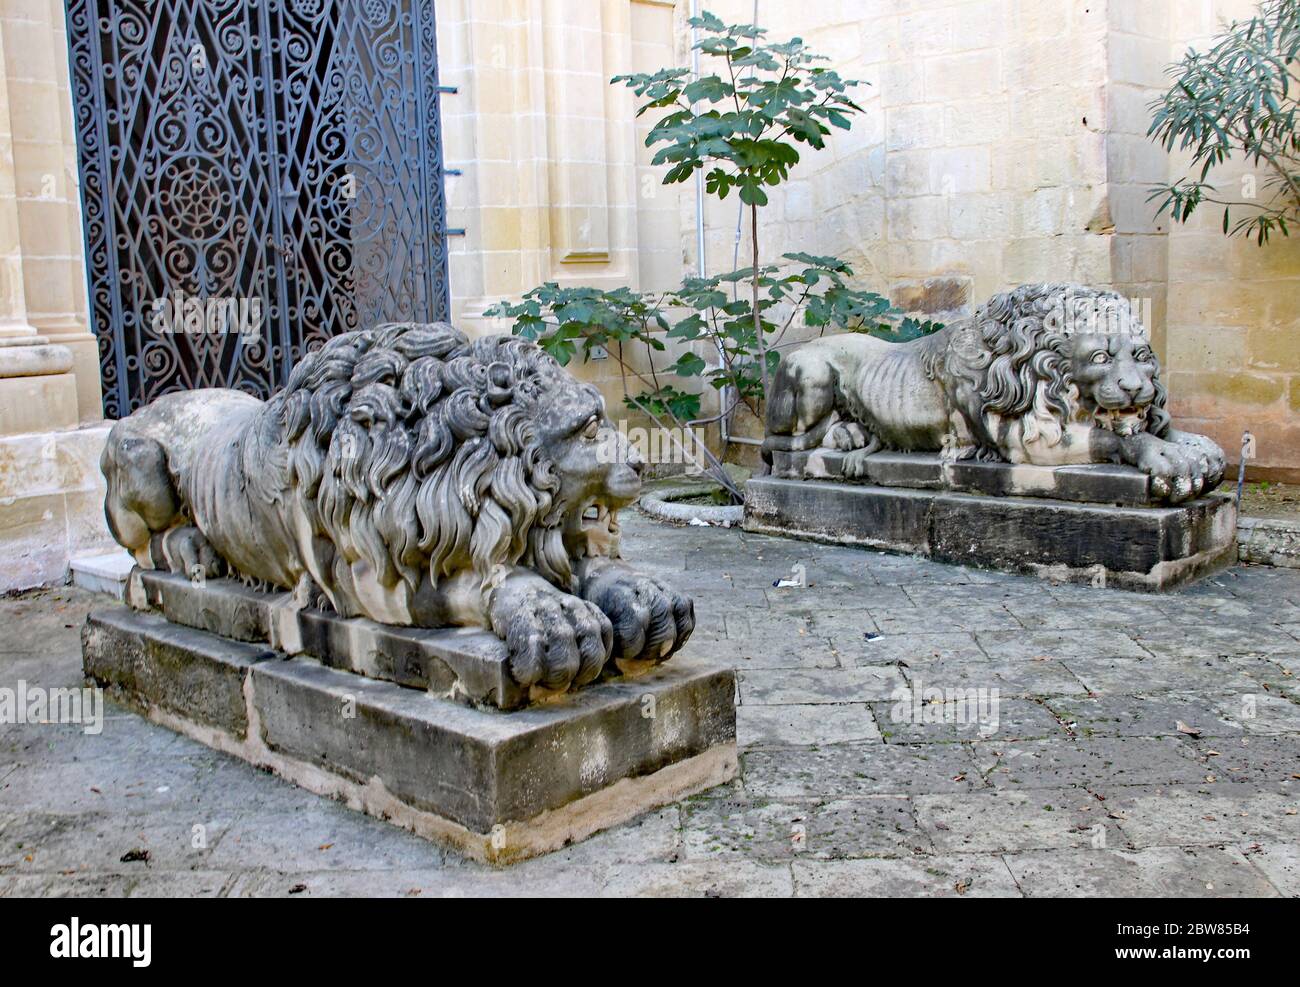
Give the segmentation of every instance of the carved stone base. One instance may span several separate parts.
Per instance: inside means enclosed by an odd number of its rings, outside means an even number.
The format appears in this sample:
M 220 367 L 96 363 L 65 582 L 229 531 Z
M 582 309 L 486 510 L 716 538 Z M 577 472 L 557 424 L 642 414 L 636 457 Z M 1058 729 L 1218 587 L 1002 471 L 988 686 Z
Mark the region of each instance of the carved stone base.
M 83 663 L 87 677 L 161 724 L 296 783 L 490 863 L 505 864 L 556 849 L 649 810 L 730 780 L 736 772 L 734 673 L 682 655 L 635 680 L 611 680 L 515 713 L 470 707 L 425 692 L 329 667 L 306 657 L 289 658 L 263 645 L 238 642 L 120 606 L 91 614 L 83 631 Z
M 1159 591 L 1179 586 L 1236 561 L 1236 506 L 1230 495 L 1214 493 L 1178 507 L 1131 506 L 1050 499 L 1043 496 L 989 496 L 938 489 L 764 477 L 750 480 L 746 489 L 744 530 L 915 554 L 940 561 L 1039 575 L 1045 578 L 1145 591 Z M 1087 467 L 1072 467 L 1067 484 L 1111 486 L 1120 502 L 1127 487 L 1133 497 L 1132 480 L 1121 476 L 1086 477 Z

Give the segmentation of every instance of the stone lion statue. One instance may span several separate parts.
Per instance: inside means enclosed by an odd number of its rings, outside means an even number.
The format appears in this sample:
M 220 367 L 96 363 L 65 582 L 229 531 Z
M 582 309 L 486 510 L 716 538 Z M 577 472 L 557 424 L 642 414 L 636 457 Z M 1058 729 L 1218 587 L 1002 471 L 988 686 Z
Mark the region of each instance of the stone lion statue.
M 295 590 L 295 601 L 396 625 L 488 627 L 506 642 L 512 675 L 523 685 L 557 689 L 592 681 L 610 659 L 662 661 L 683 645 L 695 626 L 692 600 L 619 562 L 617 510 L 637 498 L 643 461 L 612 429 L 598 390 L 578 381 L 530 340 L 493 335 L 471 341 L 447 323 L 386 325 L 336 336 L 296 366 L 285 389 L 266 402 L 230 389 L 193 390 L 162 397 L 113 426 L 100 464 L 107 479 L 106 514 L 112 533 L 143 567 L 236 576 L 251 584 Z
M 912 342 L 894 343 L 856 333 L 836 334 L 805 343 L 778 366 L 768 404 L 765 453 L 826 448 L 847 451 L 844 474 L 853 479 L 865 474 L 864 457 L 881 449 L 942 451 L 948 459 L 972 458 L 1047 466 L 1115 462 L 1128 463 L 1149 474 L 1154 497 L 1182 502 L 1218 485 L 1225 469 L 1224 453 L 1209 438 L 1172 429 L 1157 360 L 1145 329 L 1124 298 L 1115 292 L 1068 284 L 1032 284 L 993 296 L 970 317 Z

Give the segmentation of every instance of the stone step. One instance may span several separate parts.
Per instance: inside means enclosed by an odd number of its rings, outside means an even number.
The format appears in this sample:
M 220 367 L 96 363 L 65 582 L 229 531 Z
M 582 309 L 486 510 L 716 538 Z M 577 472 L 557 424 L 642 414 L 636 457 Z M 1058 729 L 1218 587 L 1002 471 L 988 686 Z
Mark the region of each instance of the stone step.
M 264 646 L 235 641 L 120 606 L 91 613 L 83 631 L 83 666 L 87 677 L 156 722 L 283 777 L 307 789 L 456 848 L 478 860 L 503 864 L 556 849 L 645 812 L 730 780 L 737 774 L 733 671 L 681 654 L 638 679 L 602 682 L 551 702 L 513 713 L 470 707 L 423 692 L 329 667 L 306 657 L 289 658 Z
M 986 496 L 939 490 L 766 477 L 751 479 L 746 489 L 744 530 L 901 552 L 941 561 L 1036 575 L 1049 579 L 1144 591 L 1158 591 L 1184 585 L 1236 560 L 1236 505 L 1230 494 L 1215 493 L 1175 507 L 1128 507 L 1054 500 L 1038 497 Z
M 69 561 L 70 582 L 75 586 L 89 591 L 108 594 L 119 600 L 125 600 L 127 581 L 136 563 L 127 551 L 121 550 L 109 554 L 75 557 Z
M 861 457 L 861 468 L 865 471 L 859 480 L 845 481 L 867 483 L 880 486 L 943 490 L 1000 496 L 1041 497 L 1064 501 L 1135 506 L 1158 504 L 1149 493 L 1149 476 L 1130 466 L 1117 464 L 1096 464 L 1050 467 L 968 460 L 945 462 L 938 453 L 915 453 L 886 451 Z M 857 454 L 822 448 L 804 452 L 772 452 L 772 475 L 790 479 L 845 479 L 845 460 Z

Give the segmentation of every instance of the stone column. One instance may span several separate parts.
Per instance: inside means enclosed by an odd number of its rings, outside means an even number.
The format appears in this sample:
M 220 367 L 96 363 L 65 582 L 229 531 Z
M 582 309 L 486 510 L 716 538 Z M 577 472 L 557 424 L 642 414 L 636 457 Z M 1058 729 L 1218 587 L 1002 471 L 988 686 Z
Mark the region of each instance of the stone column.
M 54 0 L 7 0 L 0 8 L 0 591 L 62 581 L 73 556 L 107 551 L 112 544 L 103 519 L 103 483 L 97 464 L 108 428 L 104 426 L 96 341 L 88 328 L 75 147 L 62 5 Z
M 16 168 L 0 169 L 0 434 L 20 433 L 75 425 L 78 421 L 75 379 L 69 372 L 73 365 L 72 351 L 41 336 L 28 319 L 21 221 L 16 184 Z M 0 45 L 0 159 L 13 162 L 15 144 L 12 119 L 16 114 L 8 93 L 8 65 L 4 50 L 5 45 Z
M 34 361 L 37 374 L 24 370 L 23 376 L 50 376 L 72 372 L 71 381 L 42 385 L 52 407 L 43 421 L 38 409 L 28 407 L 28 418 L 17 422 L 5 417 L 0 431 L 26 431 L 100 420 L 103 416 L 96 342 L 88 327 L 75 134 L 73 130 L 64 6 L 52 0 L 6 3 L 0 14 L 0 134 L 6 148 L 5 161 L 13 164 L 0 178 L 0 252 L 6 256 L 3 317 L 18 325 L 20 337 L 37 335 L 62 348 L 24 355 L 16 365 L 27 369 Z M 69 382 L 74 389 L 71 419 L 64 413 Z M 10 380 L 10 370 L 0 370 Z

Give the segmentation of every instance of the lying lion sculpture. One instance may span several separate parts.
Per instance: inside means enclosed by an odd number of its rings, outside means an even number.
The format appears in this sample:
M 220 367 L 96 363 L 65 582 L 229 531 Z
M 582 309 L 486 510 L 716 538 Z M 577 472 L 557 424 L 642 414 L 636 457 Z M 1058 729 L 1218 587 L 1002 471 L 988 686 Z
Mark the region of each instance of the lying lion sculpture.
M 594 680 L 609 659 L 662 661 L 684 644 L 694 627 L 693 603 L 658 580 L 639 575 L 619 562 L 617 510 L 638 497 L 642 461 L 612 428 L 597 389 L 577 381 L 530 340 L 494 335 L 470 341 L 451 325 L 390 324 L 336 336 L 296 365 L 286 388 L 266 403 L 234 390 L 198 390 L 167 395 L 114 425 L 100 464 L 108 482 L 106 513 L 112 533 L 143 567 L 239 577 L 251 584 L 291 589 L 300 602 L 397 625 L 488 627 L 507 643 L 512 674 L 521 685 L 558 689 Z
M 852 479 L 865 475 L 865 457 L 881 449 L 943 452 L 947 459 L 975 458 L 1045 466 L 1116 462 L 1131 464 L 1149 475 L 1151 495 L 1177 504 L 1218 485 L 1225 469 L 1224 453 L 1208 438 L 1171 428 L 1157 360 L 1144 327 L 1118 293 L 1068 284 L 1034 284 L 993 296 L 970 317 L 912 342 L 893 343 L 855 332 L 826 336 L 803 345 L 779 365 L 768 404 L 765 455 L 772 450 L 801 451 L 820 447 L 848 451 L 843 474 Z

